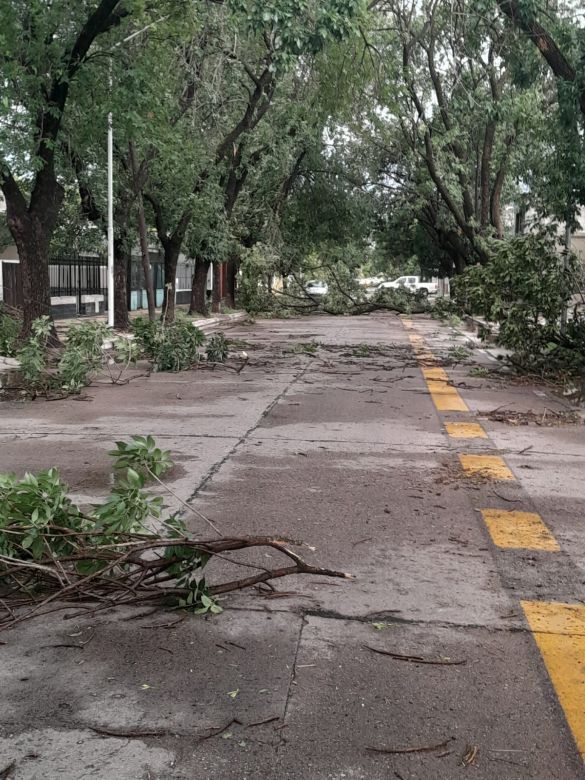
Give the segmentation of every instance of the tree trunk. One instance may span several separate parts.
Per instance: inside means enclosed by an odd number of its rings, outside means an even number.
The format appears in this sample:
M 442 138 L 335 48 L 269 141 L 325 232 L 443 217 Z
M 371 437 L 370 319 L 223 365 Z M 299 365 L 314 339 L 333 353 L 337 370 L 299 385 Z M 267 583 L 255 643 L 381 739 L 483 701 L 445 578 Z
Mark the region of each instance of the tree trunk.
M 131 252 L 130 245 L 126 236 L 115 237 L 114 246 L 114 327 L 116 330 L 127 331 L 130 326 L 129 312 L 130 306 L 130 281 L 128 277 L 128 272 L 131 265 Z
M 174 322 L 175 316 L 176 290 L 176 274 L 181 245 L 167 239 L 164 243 L 164 292 L 162 314 L 163 321 L 168 324 Z
M 212 313 L 220 313 L 221 309 L 222 293 L 221 284 L 222 264 L 218 262 L 213 262 L 213 279 L 212 302 Z
M 210 260 L 205 261 L 198 258 L 196 263 L 193 278 L 189 314 L 198 313 L 207 316 L 207 300 L 206 302 L 207 278 L 210 265 Z
M 16 245 L 20 262 L 22 285 L 22 297 L 23 318 L 20 339 L 26 339 L 30 335 L 32 323 L 38 318 L 44 316 L 52 317 L 48 260 L 50 243 L 63 197 L 63 190 L 49 174 L 44 187 L 40 189 L 34 207 L 27 207 L 23 197 L 16 184 L 3 186 L 6 203 L 7 224 Z M 54 328 L 50 341 L 57 344 L 58 338 Z
M 152 323 L 156 317 L 156 306 L 149 252 L 147 231 L 142 192 L 141 184 L 139 180 L 135 151 L 133 142 L 129 140 L 128 149 L 128 153 L 132 174 L 134 189 L 137 202 L 138 214 L 139 239 L 141 251 L 141 259 L 147 297 L 149 319 Z
M 44 316 L 51 316 L 50 286 L 48 262 L 49 244 L 49 238 L 32 229 L 12 233 L 17 247 L 21 270 L 23 318 L 21 334 L 21 339 L 25 339 L 30 335 L 32 323 L 38 318 Z M 57 341 L 55 333 L 53 341 Z
M 239 259 L 236 257 L 231 257 L 227 264 L 227 275 L 225 295 L 225 301 L 227 306 L 232 309 L 236 309 L 236 283 L 239 264 Z
M 490 223 L 490 195 L 491 165 L 496 129 L 496 122 L 492 120 L 487 123 L 485 131 L 482 153 L 480 179 L 480 226 L 482 231 L 486 231 Z

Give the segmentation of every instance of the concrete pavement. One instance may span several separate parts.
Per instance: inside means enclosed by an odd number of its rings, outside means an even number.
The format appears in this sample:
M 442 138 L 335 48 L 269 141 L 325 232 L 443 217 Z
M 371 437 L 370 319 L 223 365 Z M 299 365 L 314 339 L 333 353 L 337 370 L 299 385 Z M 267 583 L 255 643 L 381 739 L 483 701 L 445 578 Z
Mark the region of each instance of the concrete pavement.
M 578 608 L 584 597 L 583 463 L 585 451 L 582 426 L 513 426 L 484 417 L 495 408 L 544 413 L 565 408 L 546 388 L 515 383 L 487 373 L 496 364 L 476 348 L 466 363 L 450 364 L 463 337 L 423 316 L 405 324 L 391 314 L 351 318 L 318 317 L 235 326 L 228 334 L 252 359 L 241 375 L 219 370 L 137 378 L 128 387 L 90 387 L 87 400 L 4 404 L 0 409 L 0 469 L 24 472 L 58 464 L 80 500 L 96 499 L 109 485 L 108 451 L 115 439 L 150 432 L 178 461 L 169 479 L 173 491 L 205 513 L 227 534 L 266 533 L 304 540 L 306 558 L 356 575 L 351 583 L 298 577 L 276 583 L 279 593 L 240 592 L 225 600 L 223 615 L 210 620 L 136 610 L 67 621 L 57 617 L 24 624 L 1 636 L 0 777 L 31 778 L 267 778 L 324 779 L 433 778 L 582 778 L 581 740 L 585 735 L 583 677 L 585 627 Z M 485 468 L 496 457 L 513 478 L 494 481 Z M 255 553 L 239 560 L 258 565 L 276 562 L 276 554 Z M 210 566 L 210 579 L 228 574 L 228 563 Z M 192 530 L 209 535 L 193 518 Z

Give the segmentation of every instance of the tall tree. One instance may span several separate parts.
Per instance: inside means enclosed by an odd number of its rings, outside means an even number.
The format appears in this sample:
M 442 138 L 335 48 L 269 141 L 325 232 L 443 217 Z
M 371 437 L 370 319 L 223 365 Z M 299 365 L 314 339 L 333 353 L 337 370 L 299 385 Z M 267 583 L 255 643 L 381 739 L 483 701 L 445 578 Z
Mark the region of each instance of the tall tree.
M 1 0 L 0 15 L 3 21 L 3 52 L 0 62 L 0 72 L 5 90 L 1 109 L 3 120 L 0 138 L 0 184 L 6 200 L 8 225 L 19 252 L 23 284 L 23 334 L 27 333 L 35 317 L 50 314 L 50 294 L 48 264 L 49 246 L 64 195 L 57 171 L 56 162 L 61 131 L 72 86 L 87 62 L 94 42 L 116 28 L 131 14 L 133 6 L 120 0 L 80 1 L 48 4 L 38 0 Z

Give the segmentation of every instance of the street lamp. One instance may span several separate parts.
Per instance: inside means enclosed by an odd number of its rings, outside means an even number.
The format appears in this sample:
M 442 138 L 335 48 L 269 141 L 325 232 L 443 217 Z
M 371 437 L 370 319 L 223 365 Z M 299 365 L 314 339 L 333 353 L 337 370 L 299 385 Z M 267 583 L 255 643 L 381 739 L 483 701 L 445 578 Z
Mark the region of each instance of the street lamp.
M 113 115 L 111 110 L 108 114 L 107 153 L 107 250 L 108 257 L 107 272 L 108 307 L 108 326 L 113 328 L 114 324 L 114 219 L 113 215 L 114 209 L 113 200 L 114 196 L 113 189 Z M 113 48 L 116 48 L 132 40 L 168 17 L 165 16 L 147 25 L 139 31 L 133 33 L 117 43 Z M 113 81 L 110 66 L 109 84 L 111 96 Z

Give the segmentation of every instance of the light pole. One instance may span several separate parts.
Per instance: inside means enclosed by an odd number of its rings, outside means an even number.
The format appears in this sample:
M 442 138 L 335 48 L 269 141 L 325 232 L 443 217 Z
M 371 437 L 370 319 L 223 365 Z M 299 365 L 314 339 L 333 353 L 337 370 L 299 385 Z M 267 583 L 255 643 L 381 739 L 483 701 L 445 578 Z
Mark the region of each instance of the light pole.
M 108 114 L 107 149 L 107 251 L 108 258 L 107 269 L 108 311 L 108 326 L 114 328 L 114 205 L 113 200 L 114 196 L 113 189 L 113 114 L 111 110 Z M 169 17 L 165 16 L 147 25 L 139 31 L 133 33 L 117 43 L 113 48 L 120 47 Z M 113 83 L 111 66 L 110 65 L 109 83 L 111 96 Z

